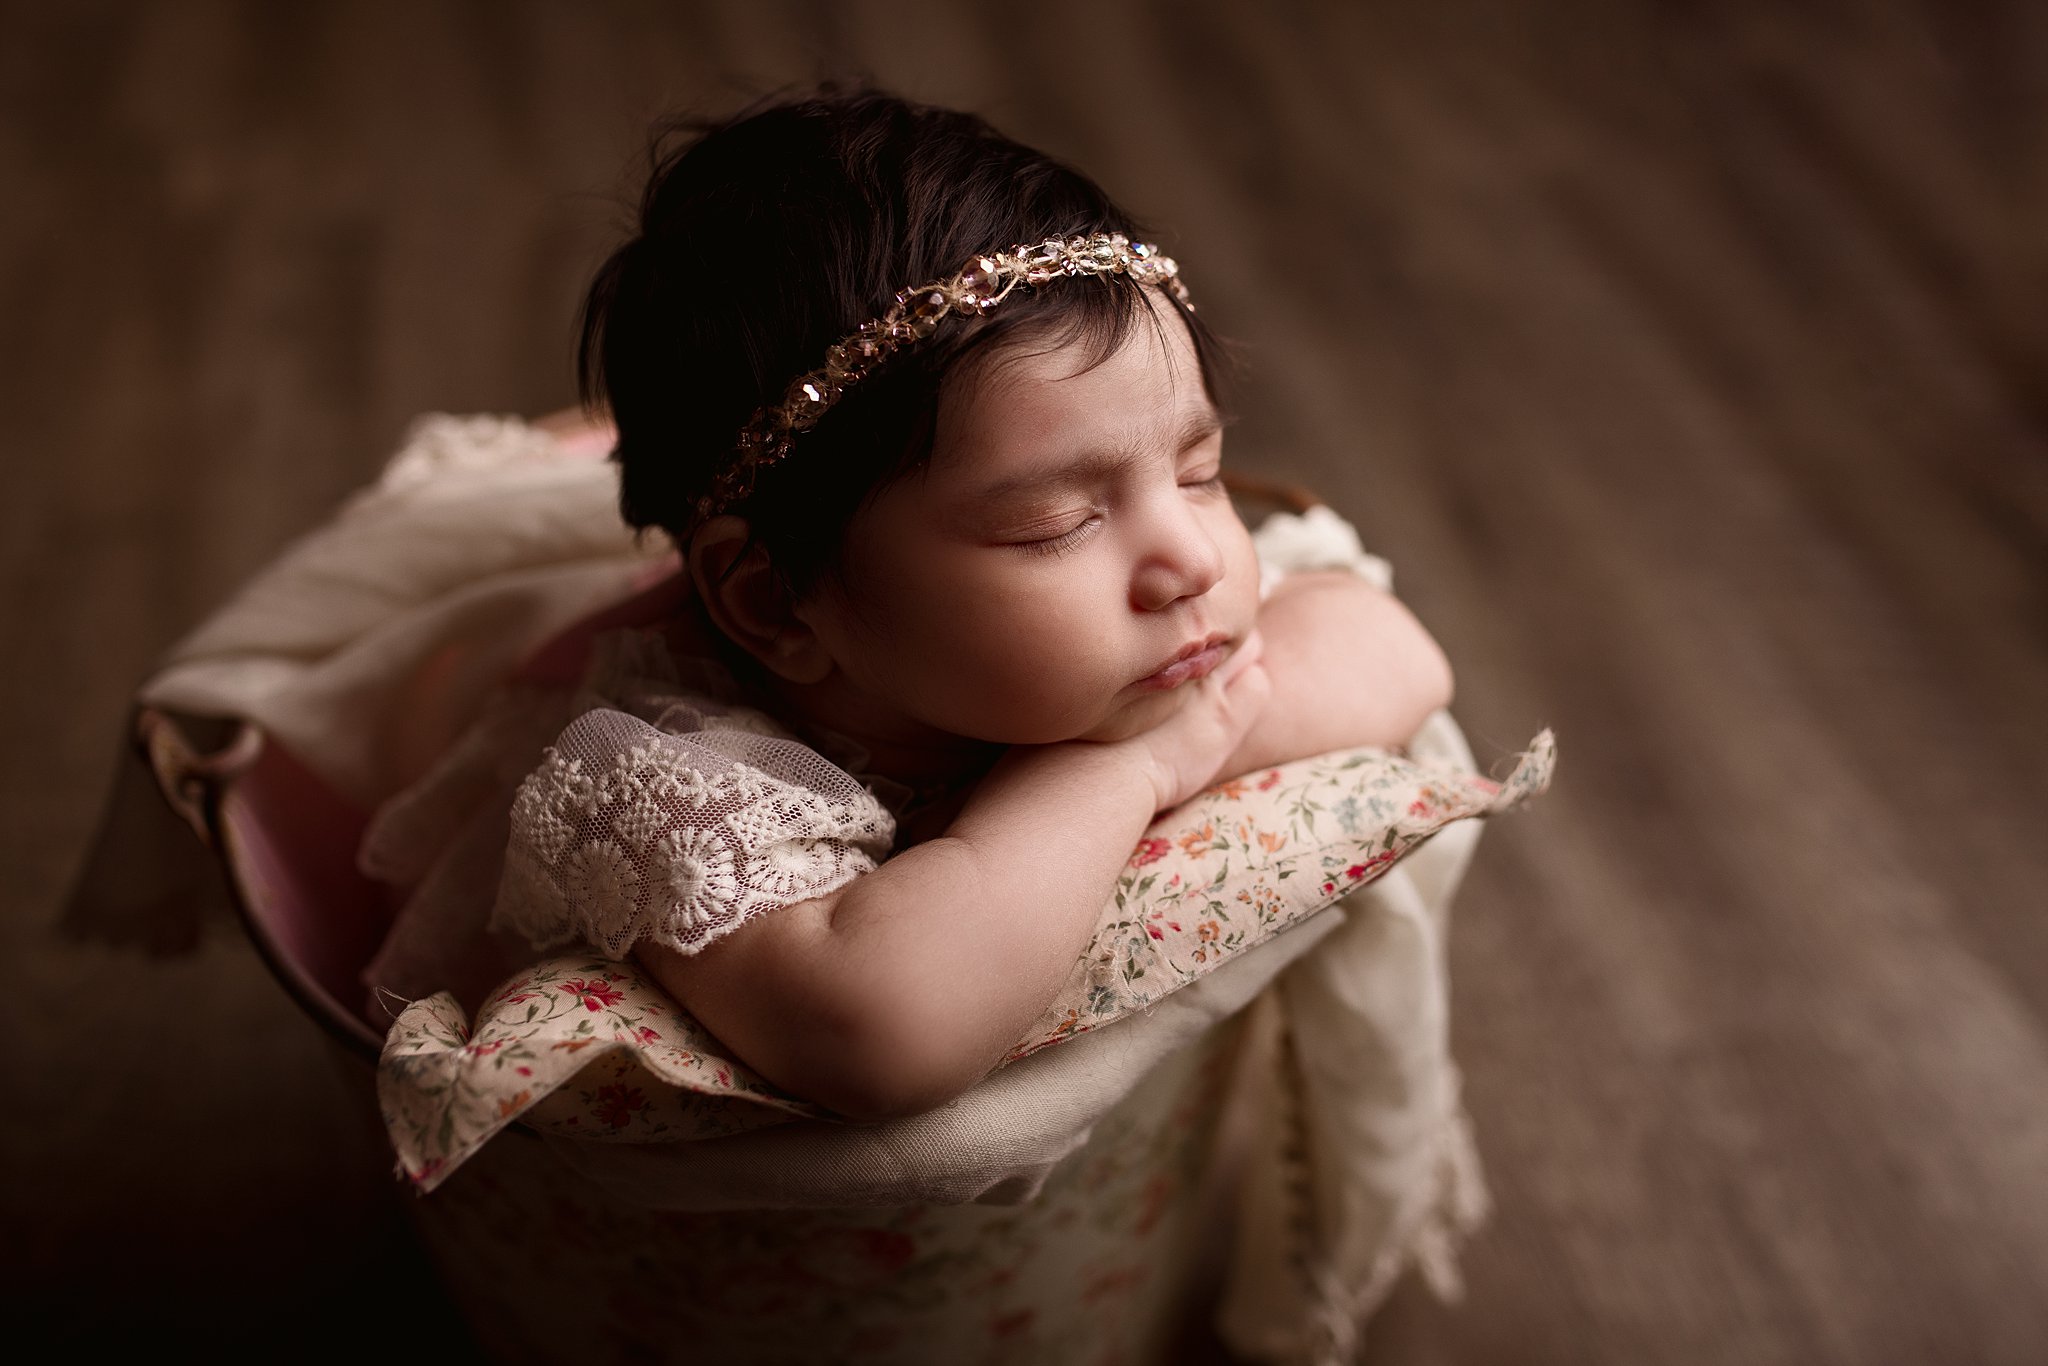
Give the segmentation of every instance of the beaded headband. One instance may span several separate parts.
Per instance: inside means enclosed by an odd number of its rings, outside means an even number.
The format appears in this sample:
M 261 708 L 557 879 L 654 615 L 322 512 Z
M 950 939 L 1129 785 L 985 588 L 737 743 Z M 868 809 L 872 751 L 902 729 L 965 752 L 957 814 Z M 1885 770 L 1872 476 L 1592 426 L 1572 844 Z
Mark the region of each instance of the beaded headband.
M 758 471 L 786 459 L 798 434 L 813 427 L 848 390 L 896 353 L 927 338 L 948 315 L 978 315 L 990 311 L 1020 286 L 1037 287 L 1062 277 L 1126 275 L 1137 284 L 1166 287 L 1182 305 L 1192 307 L 1174 261 L 1149 243 L 1132 243 L 1121 233 L 1046 240 L 976 257 L 954 276 L 898 292 L 890 309 L 827 350 L 825 365 L 793 380 L 780 403 L 758 409 L 739 434 L 732 462 L 715 477 L 711 491 L 697 501 L 699 523 L 728 509 L 752 494 Z

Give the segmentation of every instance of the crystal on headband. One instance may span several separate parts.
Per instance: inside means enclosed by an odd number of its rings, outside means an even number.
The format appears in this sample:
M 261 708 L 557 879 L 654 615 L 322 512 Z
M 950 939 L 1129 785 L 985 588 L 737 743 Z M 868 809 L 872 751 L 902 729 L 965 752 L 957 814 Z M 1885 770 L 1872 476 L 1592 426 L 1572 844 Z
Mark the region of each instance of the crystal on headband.
M 1041 287 L 1061 277 L 1124 275 L 1138 285 L 1163 287 L 1182 307 L 1192 307 L 1175 262 L 1149 243 L 1132 243 L 1121 233 L 1110 233 L 1028 243 L 974 258 L 952 277 L 896 293 L 892 307 L 827 350 L 823 368 L 797 377 L 785 392 L 781 402 L 758 410 L 741 430 L 731 459 L 715 478 L 711 490 L 696 502 L 696 524 L 730 509 L 752 493 L 759 471 L 788 457 L 798 433 L 809 429 L 859 380 L 896 353 L 932 334 L 946 317 L 980 314 L 995 308 L 1017 288 Z
M 989 256 L 975 258 L 955 281 L 959 291 L 959 299 L 964 311 L 969 310 L 977 311 L 994 303 L 1001 269 L 997 261 Z

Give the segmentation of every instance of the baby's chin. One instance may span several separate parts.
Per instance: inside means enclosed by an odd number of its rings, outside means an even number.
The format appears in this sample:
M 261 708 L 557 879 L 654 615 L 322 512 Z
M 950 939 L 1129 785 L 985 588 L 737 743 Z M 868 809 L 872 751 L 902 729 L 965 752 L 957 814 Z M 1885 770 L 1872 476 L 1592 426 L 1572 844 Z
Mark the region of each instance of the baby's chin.
M 982 729 L 948 731 L 990 743 L 1005 745 L 1040 745 L 1074 741 L 1112 743 L 1145 733 L 1174 716 L 1197 691 L 1195 683 L 1164 691 L 1148 692 L 1126 692 L 1098 705 L 1094 720 L 1089 720 L 1081 709 L 1039 709 L 1035 715 L 1025 715 L 1031 709 L 1020 707 L 1002 716 L 1000 724 L 991 722 Z
M 1154 728 L 1176 714 L 1193 694 L 1195 688 L 1190 684 L 1166 691 L 1145 694 L 1117 708 L 1087 731 L 1072 738 L 1079 740 L 1106 743 L 1128 739 Z

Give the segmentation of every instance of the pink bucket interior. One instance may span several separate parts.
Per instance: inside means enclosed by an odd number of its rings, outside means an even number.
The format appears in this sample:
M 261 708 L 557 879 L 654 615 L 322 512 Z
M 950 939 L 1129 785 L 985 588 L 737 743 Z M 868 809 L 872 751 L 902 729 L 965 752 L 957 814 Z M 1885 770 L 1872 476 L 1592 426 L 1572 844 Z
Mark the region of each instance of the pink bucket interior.
M 286 750 L 267 738 L 253 764 L 219 789 L 214 808 L 215 832 L 252 940 L 287 988 L 323 1026 L 374 1058 L 385 1030 L 364 1017 L 360 973 L 381 944 L 393 914 L 384 889 L 357 870 L 354 857 L 367 816 L 342 799 Z

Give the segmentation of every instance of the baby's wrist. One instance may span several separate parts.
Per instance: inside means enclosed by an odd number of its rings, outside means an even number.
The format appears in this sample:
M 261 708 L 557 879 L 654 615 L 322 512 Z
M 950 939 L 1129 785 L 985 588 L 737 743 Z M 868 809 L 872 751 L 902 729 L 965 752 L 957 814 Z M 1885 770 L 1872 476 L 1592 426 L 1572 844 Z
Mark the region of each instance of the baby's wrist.
M 1101 759 L 1114 768 L 1119 778 L 1135 798 L 1145 805 L 1147 819 L 1173 804 L 1177 776 L 1144 734 L 1109 743 L 1076 742 L 1096 751 Z
M 1165 789 L 1173 777 L 1143 734 L 1116 741 L 1074 740 L 1047 747 L 1077 783 L 1085 784 L 1089 791 L 1113 790 L 1123 794 L 1133 804 L 1143 806 L 1146 820 L 1169 803 Z
M 1075 740 L 1014 747 L 1003 757 L 978 790 L 985 796 L 1001 792 L 1057 793 L 1060 804 L 1075 809 L 1102 812 L 1105 800 L 1114 807 L 1144 805 L 1146 820 L 1161 807 L 1153 805 L 1164 770 L 1138 736 L 1118 741 Z

